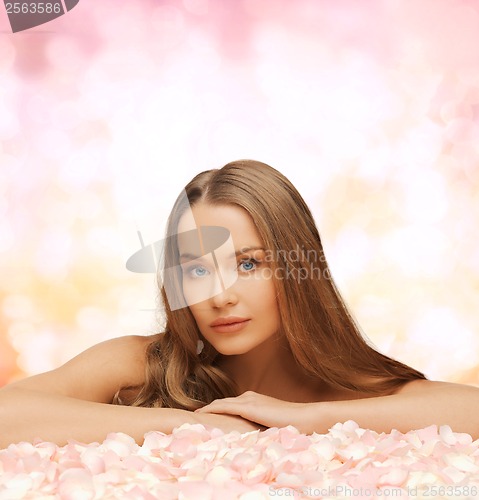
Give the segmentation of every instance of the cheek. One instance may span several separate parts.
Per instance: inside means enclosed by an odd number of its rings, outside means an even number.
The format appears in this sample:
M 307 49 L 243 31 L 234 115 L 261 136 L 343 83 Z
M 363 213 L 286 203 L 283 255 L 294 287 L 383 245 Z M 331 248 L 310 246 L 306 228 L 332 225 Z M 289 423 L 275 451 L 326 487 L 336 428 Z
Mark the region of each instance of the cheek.
M 195 321 L 198 323 L 201 321 L 201 312 L 198 308 L 193 306 L 189 306 L 189 309 Z
M 270 280 L 269 285 L 267 291 L 265 291 L 266 299 L 268 303 L 268 307 L 271 313 L 275 315 L 275 316 L 279 321 L 279 315 L 278 294 L 273 280 Z
M 257 305 L 258 308 L 262 309 L 266 309 L 270 311 L 278 308 L 277 301 L 277 293 L 272 279 L 264 279 L 262 280 L 258 280 L 254 285 L 254 287 L 250 287 L 248 291 L 247 295 L 252 303 Z

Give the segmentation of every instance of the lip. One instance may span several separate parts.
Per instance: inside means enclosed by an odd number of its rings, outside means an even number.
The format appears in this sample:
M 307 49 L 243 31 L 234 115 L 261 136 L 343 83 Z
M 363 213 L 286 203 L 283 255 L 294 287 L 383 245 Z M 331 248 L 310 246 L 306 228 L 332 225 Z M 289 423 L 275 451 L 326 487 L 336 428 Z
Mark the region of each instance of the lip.
M 217 319 L 210 324 L 210 327 L 217 332 L 221 333 L 236 332 L 242 330 L 250 321 L 250 319 L 246 318 L 230 316 L 228 317 L 221 317 Z

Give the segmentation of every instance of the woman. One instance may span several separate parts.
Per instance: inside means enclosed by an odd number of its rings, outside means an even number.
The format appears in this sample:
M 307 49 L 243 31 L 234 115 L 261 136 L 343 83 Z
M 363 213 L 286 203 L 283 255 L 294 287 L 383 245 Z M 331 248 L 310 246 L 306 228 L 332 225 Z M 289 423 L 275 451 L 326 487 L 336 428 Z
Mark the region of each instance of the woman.
M 272 167 L 256 161 L 239 161 L 196 175 L 178 199 L 169 217 L 161 289 L 167 320 L 165 332 L 150 337 L 132 336 L 110 340 L 92 347 L 56 370 L 13 383 L 0 390 L 1 445 L 37 437 L 62 444 L 70 438 L 88 442 L 103 439 L 108 432 L 119 431 L 130 434 L 141 444 L 145 431 L 156 430 L 167 432 L 185 422 L 215 426 L 227 431 L 235 429 L 242 431 L 292 424 L 304 433 L 325 432 L 337 422 L 353 419 L 362 427 L 388 433 L 393 428 L 405 432 L 432 424 L 449 424 L 455 432 L 466 432 L 478 439 L 479 424 L 468 417 L 479 412 L 479 387 L 429 381 L 423 374 L 374 350 L 362 337 L 331 278 L 318 233 L 308 207 L 291 183 Z

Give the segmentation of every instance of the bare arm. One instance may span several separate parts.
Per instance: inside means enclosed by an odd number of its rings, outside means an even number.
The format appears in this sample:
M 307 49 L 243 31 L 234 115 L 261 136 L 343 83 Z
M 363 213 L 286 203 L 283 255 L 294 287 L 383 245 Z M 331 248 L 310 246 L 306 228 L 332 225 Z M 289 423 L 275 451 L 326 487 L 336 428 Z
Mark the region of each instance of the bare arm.
M 87 350 L 59 368 L 8 385 L 0 390 L 0 449 L 13 442 L 31 441 L 37 438 L 63 445 L 70 439 L 86 442 L 101 441 L 111 432 L 123 432 L 129 434 L 141 445 L 145 432 L 156 430 L 168 433 L 183 423 L 200 423 L 219 427 L 225 431 L 236 429 L 245 432 L 260 427 L 241 418 L 221 415 L 200 415 L 184 410 L 164 408 L 147 408 L 110 405 L 116 391 L 123 387 L 141 385 L 144 381 L 145 349 L 150 340 L 146 337 L 129 336 L 106 341 Z
M 479 388 L 473 386 L 426 380 L 416 380 L 405 385 L 398 391 L 391 395 L 351 400 L 327 401 L 300 403 L 285 401 L 251 391 L 247 391 L 238 397 L 218 399 L 200 409 L 195 413 L 206 414 L 214 413 L 236 415 L 268 427 L 281 427 L 292 424 L 301 432 L 308 434 L 315 433 L 327 433 L 330 428 L 340 421 L 355 420 L 362 428 L 389 433 L 393 428 L 405 433 L 411 430 L 420 429 L 430 425 L 449 425 L 453 432 L 469 433 L 474 439 L 479 439 Z
M 346 401 L 331 401 L 312 403 L 309 409 L 311 432 L 325 432 L 336 423 L 348 420 L 354 420 L 360 427 L 388 433 L 395 429 L 405 433 L 411 430 L 420 429 L 430 425 L 449 425 L 453 432 L 469 433 L 474 440 L 479 438 L 479 388 L 467 385 L 423 380 L 418 380 L 408 384 L 396 394 L 386 396 Z
M 83 442 L 103 441 L 109 432 L 123 432 L 130 435 L 141 445 L 145 433 L 152 430 L 159 430 L 166 433 L 171 433 L 173 428 L 185 422 L 195 423 L 192 413 L 183 410 L 146 408 L 119 406 L 82 400 L 54 394 L 20 388 L 0 390 L 0 449 L 13 442 L 32 441 L 37 438 L 63 445 L 71 438 Z

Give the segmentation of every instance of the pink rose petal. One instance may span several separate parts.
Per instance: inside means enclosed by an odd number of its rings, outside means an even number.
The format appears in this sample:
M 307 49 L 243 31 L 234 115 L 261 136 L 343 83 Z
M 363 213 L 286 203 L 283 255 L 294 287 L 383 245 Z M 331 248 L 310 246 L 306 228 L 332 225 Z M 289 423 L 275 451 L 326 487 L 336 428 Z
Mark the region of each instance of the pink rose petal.
M 220 429 L 186 424 L 175 429 L 171 435 L 153 431 L 146 434 L 143 445 L 139 447 L 131 437 L 120 433 L 109 434 L 103 443 L 86 444 L 73 441 L 62 447 L 46 442 L 18 443 L 0 451 L 0 500 L 13 500 L 17 498 L 45 498 L 68 500 L 111 498 L 140 499 L 170 499 L 185 498 L 220 500 L 227 498 L 253 499 L 270 497 L 271 492 L 286 492 L 297 497 L 306 485 L 320 489 L 339 487 L 396 489 L 403 492 L 416 487 L 466 485 L 479 488 L 479 440 L 473 442 L 468 434 L 455 433 L 447 426 L 432 426 L 403 433 L 396 430 L 380 434 L 360 427 L 353 420 L 335 424 L 327 434 L 304 435 L 291 426 L 247 433 L 232 432 L 224 434 Z

